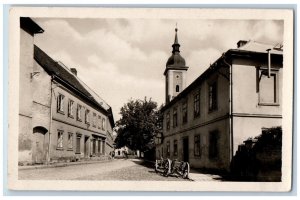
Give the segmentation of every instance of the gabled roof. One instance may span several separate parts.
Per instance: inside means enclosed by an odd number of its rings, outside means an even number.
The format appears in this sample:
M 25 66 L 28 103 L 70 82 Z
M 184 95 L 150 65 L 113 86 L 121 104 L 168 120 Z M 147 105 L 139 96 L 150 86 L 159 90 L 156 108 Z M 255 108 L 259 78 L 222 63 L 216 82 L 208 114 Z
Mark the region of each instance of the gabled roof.
M 34 45 L 34 58 L 39 64 L 49 75 L 53 76 L 63 84 L 74 91 L 74 90 L 94 105 L 98 107 L 108 115 L 110 119 L 111 124 L 114 126 L 114 122 L 111 107 L 106 103 L 91 89 L 84 83 L 65 66 L 61 63 L 54 60 L 38 47 L 39 46 Z
M 20 17 L 20 27 L 31 34 L 42 33 L 44 32 L 44 30 L 30 18 L 28 17 Z
M 244 45 L 239 48 L 238 48 L 234 50 L 240 51 L 244 51 L 256 53 L 267 53 L 267 49 L 270 49 L 270 53 L 273 54 L 278 54 L 282 55 L 283 53 L 283 46 L 279 44 L 275 45 L 268 44 L 254 41 L 249 40 L 245 45 Z

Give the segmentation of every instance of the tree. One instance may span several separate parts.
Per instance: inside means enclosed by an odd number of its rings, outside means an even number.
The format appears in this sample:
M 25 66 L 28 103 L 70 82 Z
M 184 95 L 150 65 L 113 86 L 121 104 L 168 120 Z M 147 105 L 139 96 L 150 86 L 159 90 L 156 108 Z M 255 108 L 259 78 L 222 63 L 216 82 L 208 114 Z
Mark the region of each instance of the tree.
M 118 134 L 115 141 L 116 145 L 116 148 L 120 148 L 126 146 L 133 150 L 139 150 L 143 152 L 151 150 L 155 147 L 155 142 L 154 140 L 157 133 L 161 132 L 162 128 L 161 126 L 162 122 L 161 123 L 162 118 L 160 112 L 157 108 L 157 103 L 151 100 L 151 97 L 148 101 L 145 96 L 144 100 L 131 100 L 122 107 L 120 111 L 121 119 L 116 122 Z

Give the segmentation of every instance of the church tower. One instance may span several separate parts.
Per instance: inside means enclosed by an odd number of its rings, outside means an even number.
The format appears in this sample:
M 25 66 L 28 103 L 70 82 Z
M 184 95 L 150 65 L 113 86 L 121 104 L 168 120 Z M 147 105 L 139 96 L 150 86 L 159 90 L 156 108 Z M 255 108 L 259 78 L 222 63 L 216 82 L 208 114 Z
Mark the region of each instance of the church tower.
M 186 73 L 188 69 L 188 68 L 185 64 L 185 60 L 180 54 L 180 49 L 179 51 L 180 44 L 178 43 L 178 39 L 177 32 L 178 30 L 176 26 L 175 31 L 175 38 L 174 43 L 171 48 L 173 48 L 171 57 L 168 60 L 166 64 L 166 68 L 164 72 L 166 83 L 166 89 L 165 87 L 166 93 L 166 104 L 168 103 L 183 90 L 186 86 Z

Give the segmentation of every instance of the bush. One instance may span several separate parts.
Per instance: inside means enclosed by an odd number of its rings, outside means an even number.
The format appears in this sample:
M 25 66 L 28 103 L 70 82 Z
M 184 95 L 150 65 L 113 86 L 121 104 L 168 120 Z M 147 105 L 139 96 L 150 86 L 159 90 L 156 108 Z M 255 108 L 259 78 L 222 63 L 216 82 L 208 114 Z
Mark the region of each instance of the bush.
M 232 160 L 230 172 L 231 172 L 231 177 L 233 180 L 244 181 L 281 181 L 282 150 L 282 131 L 281 127 L 272 127 L 274 128 L 263 129 L 262 134 L 255 138 L 254 139 L 250 138 L 240 145 L 239 146 L 238 150 Z

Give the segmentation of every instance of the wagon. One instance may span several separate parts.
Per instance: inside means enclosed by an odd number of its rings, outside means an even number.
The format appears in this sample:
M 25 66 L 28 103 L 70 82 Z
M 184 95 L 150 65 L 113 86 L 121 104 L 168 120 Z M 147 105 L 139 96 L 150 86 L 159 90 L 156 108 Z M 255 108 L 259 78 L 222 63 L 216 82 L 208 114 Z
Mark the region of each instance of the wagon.
M 180 176 L 185 179 L 187 179 L 189 178 L 190 166 L 188 162 L 186 162 L 180 161 L 161 158 L 160 160 L 156 160 L 155 165 L 155 171 L 156 173 L 160 173 L 167 177 L 174 174 L 178 176 Z

